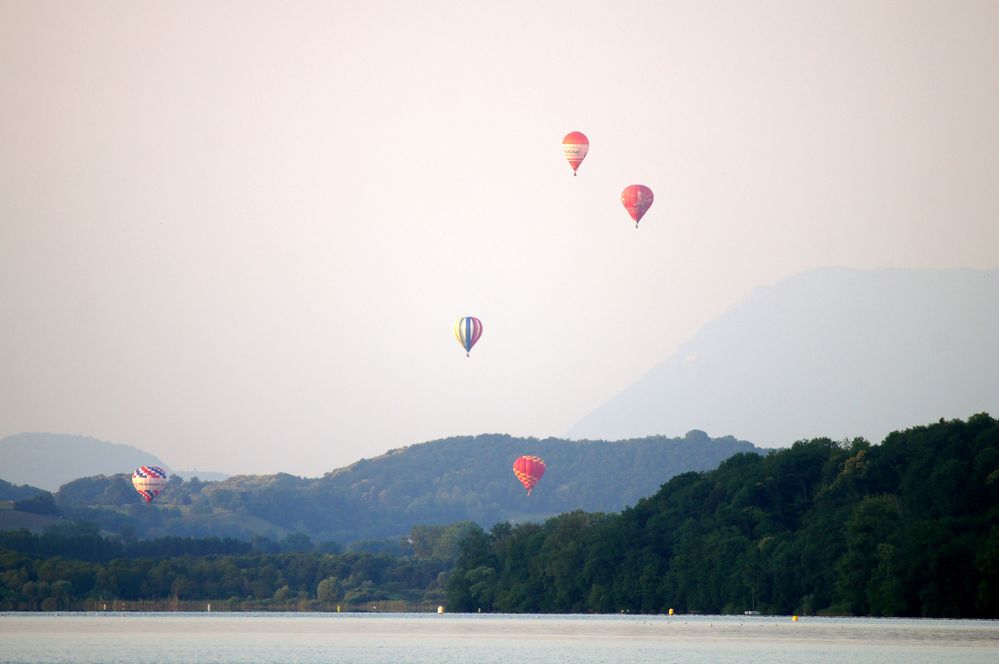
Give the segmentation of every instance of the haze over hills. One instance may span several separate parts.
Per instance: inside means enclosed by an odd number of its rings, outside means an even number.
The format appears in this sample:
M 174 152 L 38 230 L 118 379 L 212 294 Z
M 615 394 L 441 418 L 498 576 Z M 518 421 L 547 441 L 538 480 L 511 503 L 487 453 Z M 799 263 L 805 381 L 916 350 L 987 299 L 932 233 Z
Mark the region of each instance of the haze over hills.
M 162 467 L 185 479 L 195 476 L 207 481 L 221 480 L 230 476 L 226 473 L 214 472 L 175 470 L 154 455 L 131 445 L 107 442 L 87 436 L 49 433 L 20 433 L 0 439 L 0 479 L 16 484 L 27 484 L 54 492 L 64 483 L 83 477 L 98 475 L 112 475 L 130 471 L 141 465 L 154 465 Z
M 928 270 L 823 268 L 812 270 L 753 291 L 747 299 L 701 329 L 697 335 L 635 383 L 582 419 L 567 432 L 571 438 L 618 438 L 671 433 L 696 428 L 736 435 L 768 447 L 788 445 L 796 440 L 825 435 L 837 439 L 862 436 L 877 444 L 891 431 L 935 419 L 999 410 L 999 270 L 946 269 Z
M 30 484 L 53 492 L 63 484 L 74 479 L 94 475 L 128 472 L 141 465 L 166 465 L 154 455 L 130 445 L 112 443 L 84 436 L 50 433 L 20 433 L 3 438 L 0 442 L 0 478 L 16 484 Z
M 350 542 L 404 536 L 416 525 L 444 525 L 471 520 L 486 528 L 500 521 L 540 520 L 570 510 L 617 511 L 652 493 L 677 473 L 712 469 L 735 453 L 764 453 L 750 443 L 729 437 L 713 439 L 701 431 L 691 431 L 683 438 L 654 437 L 617 442 L 519 438 L 498 434 L 449 438 L 405 447 L 334 471 L 320 478 L 303 478 L 290 475 L 236 476 L 216 483 L 172 480 L 152 505 L 143 505 L 126 475 L 88 477 L 65 484 L 55 498 L 66 516 L 93 521 L 109 532 L 129 531 L 144 538 L 164 535 L 252 537 L 259 534 L 275 540 L 293 533 L 304 533 L 316 541 Z M 529 497 L 512 472 L 513 461 L 522 454 L 536 454 L 546 459 L 548 471 Z
M 892 433 L 877 446 L 859 438 L 838 443 L 822 437 L 763 454 L 737 453 L 712 471 L 676 475 L 654 494 L 615 515 L 572 511 L 538 523 L 498 523 L 487 530 L 466 522 L 413 528 L 403 537 L 340 546 L 337 542 L 314 541 L 300 532 L 275 540 L 155 537 L 156 530 L 214 513 L 226 525 L 236 525 L 267 503 L 290 519 L 310 497 L 293 489 L 337 482 L 378 499 L 360 519 L 384 513 L 396 491 L 391 479 L 425 470 L 438 494 L 445 483 L 404 449 L 311 481 L 284 475 L 236 479 L 227 483 L 174 482 L 167 489 L 170 500 L 154 505 L 137 504 L 125 476 L 86 478 L 63 486 L 58 497 L 65 510 L 118 519 L 118 537 L 89 523 L 59 521 L 51 493 L 0 507 L 0 514 L 17 518 L 13 528 L 44 530 L 42 535 L 0 528 L 0 553 L 8 568 L 0 577 L 0 609 L 7 611 L 106 611 L 111 597 L 117 610 L 199 610 L 213 602 L 229 611 L 329 611 L 333 609 L 425 611 L 444 604 L 448 612 L 559 614 L 611 613 L 660 614 L 672 606 L 681 614 L 741 614 L 748 608 L 767 615 L 809 615 L 995 619 L 999 611 L 999 422 L 985 413 Z M 426 462 L 445 452 L 448 470 L 458 470 L 453 448 L 503 447 L 503 438 L 487 436 L 461 441 L 439 441 L 415 447 Z M 696 432 L 683 441 L 708 452 L 714 445 Z M 356 506 L 326 499 L 327 511 L 352 511 Z M 603 443 L 615 457 L 628 459 L 616 443 Z M 70 507 L 82 498 L 107 507 Z M 592 465 L 597 444 L 582 454 Z M 612 463 L 602 481 L 614 485 Z M 672 440 L 644 441 L 667 449 Z M 521 439 L 506 441 L 521 445 L 539 442 Z

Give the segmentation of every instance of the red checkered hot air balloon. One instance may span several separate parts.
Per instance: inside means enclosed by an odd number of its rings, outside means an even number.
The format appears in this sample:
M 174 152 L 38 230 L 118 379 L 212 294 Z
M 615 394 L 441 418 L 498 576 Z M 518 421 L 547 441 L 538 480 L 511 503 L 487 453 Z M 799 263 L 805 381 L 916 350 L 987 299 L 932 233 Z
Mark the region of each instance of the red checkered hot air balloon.
M 519 480 L 527 490 L 527 494 L 531 495 L 532 490 L 545 473 L 546 467 L 545 462 L 540 457 L 524 455 L 518 458 L 513 465 L 513 471 Z
M 623 190 L 621 197 L 621 201 L 628 213 L 635 222 L 636 230 L 640 220 L 651 206 L 653 202 L 654 198 L 652 190 L 648 187 L 644 185 L 630 185 Z
M 161 491 L 168 484 L 168 474 L 161 468 L 153 466 L 141 466 L 135 470 L 132 476 L 132 482 L 135 489 L 144 499 L 149 504 Z

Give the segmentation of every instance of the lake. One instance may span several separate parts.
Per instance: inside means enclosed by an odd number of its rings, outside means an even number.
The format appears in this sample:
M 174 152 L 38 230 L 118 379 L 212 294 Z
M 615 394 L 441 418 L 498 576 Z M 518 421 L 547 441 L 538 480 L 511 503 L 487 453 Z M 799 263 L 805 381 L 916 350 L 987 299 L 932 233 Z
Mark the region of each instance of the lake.
M 369 664 L 529 664 L 663 663 L 704 664 L 756 662 L 807 664 L 886 663 L 890 664 L 999 663 L 999 621 L 824 618 L 802 617 L 796 622 L 785 616 L 571 616 L 427 614 L 203 613 L 1 613 L 0 618 L 0 662 L 132 663 L 147 660 L 158 664 L 195 662 L 210 663 L 327 662 Z

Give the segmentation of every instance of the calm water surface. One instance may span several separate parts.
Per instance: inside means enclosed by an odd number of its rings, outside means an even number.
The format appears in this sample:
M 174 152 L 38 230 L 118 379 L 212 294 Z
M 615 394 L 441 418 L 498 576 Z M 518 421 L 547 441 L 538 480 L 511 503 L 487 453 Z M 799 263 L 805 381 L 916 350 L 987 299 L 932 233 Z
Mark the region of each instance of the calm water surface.
M 846 664 L 875 662 L 888 664 L 999 663 L 999 621 L 986 621 L 802 618 L 793 623 L 789 617 L 677 616 L 540 616 L 429 614 L 280 614 L 213 613 L 44 614 L 0 613 L 0 662 L 129 663 L 146 660 L 161 663 L 199 662 L 210 663 L 329 662 L 367 664 L 516 664 L 677 663 L 691 664 L 760 662 L 798 664 Z

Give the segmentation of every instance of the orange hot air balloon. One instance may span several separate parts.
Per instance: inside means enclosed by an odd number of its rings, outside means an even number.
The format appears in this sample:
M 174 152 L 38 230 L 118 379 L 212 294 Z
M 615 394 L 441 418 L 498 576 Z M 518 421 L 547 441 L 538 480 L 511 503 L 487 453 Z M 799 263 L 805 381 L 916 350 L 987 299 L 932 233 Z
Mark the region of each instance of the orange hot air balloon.
M 640 220 L 651 206 L 653 202 L 654 198 L 652 190 L 646 186 L 642 185 L 630 185 L 623 190 L 621 197 L 621 201 L 629 214 L 635 222 L 636 230 Z
M 587 137 L 579 131 L 573 131 L 565 136 L 562 143 L 564 155 L 573 169 L 574 177 L 578 168 L 587 154 L 589 145 Z
M 531 495 L 532 490 L 545 473 L 546 467 L 545 463 L 540 457 L 524 455 L 518 458 L 513 465 L 513 471 L 519 480 L 527 490 L 527 495 Z

